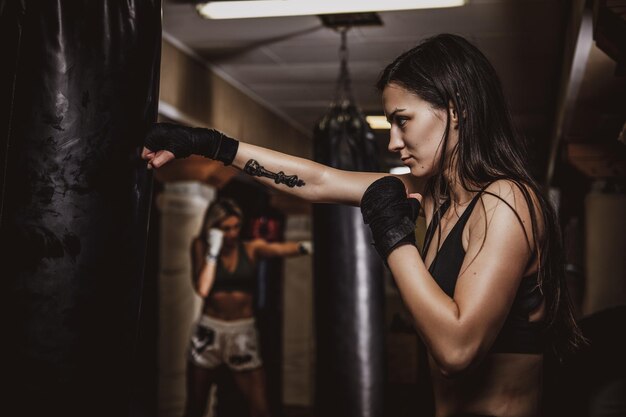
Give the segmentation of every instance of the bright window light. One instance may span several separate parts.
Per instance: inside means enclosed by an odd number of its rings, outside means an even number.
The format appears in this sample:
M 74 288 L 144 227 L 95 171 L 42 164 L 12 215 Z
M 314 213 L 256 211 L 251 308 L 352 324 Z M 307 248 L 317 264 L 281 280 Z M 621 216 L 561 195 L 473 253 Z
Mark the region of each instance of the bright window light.
M 200 3 L 196 6 L 199 13 L 204 17 L 210 19 L 225 19 L 271 17 L 333 14 L 403 10 L 457 7 L 466 4 L 467 0 L 333 0 L 257 0 L 255 1 L 215 1 Z
M 372 129 L 378 130 L 387 129 L 387 131 L 391 127 L 385 116 L 379 116 L 369 115 L 371 116 L 366 116 L 366 120 Z

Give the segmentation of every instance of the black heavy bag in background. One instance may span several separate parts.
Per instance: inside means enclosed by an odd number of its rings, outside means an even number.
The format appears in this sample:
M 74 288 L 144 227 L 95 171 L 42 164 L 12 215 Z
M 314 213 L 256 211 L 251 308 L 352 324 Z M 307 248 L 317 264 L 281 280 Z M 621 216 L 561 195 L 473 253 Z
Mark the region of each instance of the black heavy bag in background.
M 381 261 L 372 246 L 370 230 L 364 225 L 359 207 L 324 204 L 315 204 L 314 209 L 314 240 L 316 347 L 316 393 L 315 397 L 316 415 L 328 417 L 375 417 L 383 415 L 385 374 L 384 369 L 384 290 Z M 363 116 L 352 100 L 349 91 L 349 80 L 344 53 L 339 84 L 339 94 L 329 111 L 320 121 L 314 132 L 315 160 L 335 168 L 358 171 L 377 171 L 377 154 L 374 136 Z M 345 51 L 345 31 L 341 49 Z
M 255 315 L 259 332 L 261 353 L 265 372 L 267 397 L 271 416 L 283 416 L 282 404 L 283 388 L 283 309 L 284 258 L 277 257 L 257 260 L 257 278 Z M 269 202 L 264 205 L 261 212 L 254 216 L 251 223 L 251 238 L 261 238 L 269 242 L 284 242 L 285 216 L 279 211 L 269 206 Z
M 0 29 L 3 57 L 0 76 L 3 110 L 0 116 L 2 170 L 0 176 L 0 261 L 3 302 L 1 377 L 6 400 L 0 404 L 0 414 L 9 416 L 128 416 L 135 375 L 133 367 L 136 343 L 149 208 L 151 178 L 139 156 L 145 132 L 156 117 L 161 36 L 160 0 L 95 1 L 87 0 L 58 1 L 0 0 Z

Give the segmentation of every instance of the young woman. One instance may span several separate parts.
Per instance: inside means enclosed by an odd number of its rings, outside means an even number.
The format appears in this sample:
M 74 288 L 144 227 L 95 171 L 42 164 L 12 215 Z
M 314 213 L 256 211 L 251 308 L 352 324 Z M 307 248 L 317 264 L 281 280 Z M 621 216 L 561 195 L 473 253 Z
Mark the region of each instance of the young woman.
M 233 200 L 222 198 L 210 205 L 206 213 L 200 235 L 193 241 L 191 250 L 194 286 L 197 292 L 204 300 L 202 315 L 198 321 L 191 339 L 189 354 L 186 417 L 204 416 L 210 386 L 216 381 L 216 368 L 224 364 L 233 374 L 233 379 L 247 400 L 251 417 L 269 416 L 265 385 L 265 378 L 258 343 L 258 337 L 253 314 L 253 294 L 256 279 L 255 264 L 260 258 L 297 256 L 311 252 L 310 242 L 290 242 L 270 243 L 262 239 L 244 242 L 239 238 L 243 219 L 242 211 Z
M 543 353 L 550 349 L 560 354 L 577 348 L 583 341 L 571 313 L 563 277 L 560 235 L 555 212 L 530 175 L 522 143 L 516 135 L 495 70 L 479 50 L 459 36 L 445 34 L 430 38 L 395 59 L 383 72 L 378 82 L 384 109 L 391 126 L 389 146 L 410 169 L 410 174 L 394 177 L 387 174 L 345 172 L 230 139 L 217 131 L 157 124 L 148 135 L 143 155 L 150 167 L 159 167 L 171 159 L 196 153 L 230 163 L 271 186 L 312 201 L 360 205 L 366 223 L 370 225 L 377 250 L 390 269 L 428 352 L 437 416 L 538 416 L 540 409 Z M 429 226 L 422 255 L 417 251 L 413 230 L 420 199 Z

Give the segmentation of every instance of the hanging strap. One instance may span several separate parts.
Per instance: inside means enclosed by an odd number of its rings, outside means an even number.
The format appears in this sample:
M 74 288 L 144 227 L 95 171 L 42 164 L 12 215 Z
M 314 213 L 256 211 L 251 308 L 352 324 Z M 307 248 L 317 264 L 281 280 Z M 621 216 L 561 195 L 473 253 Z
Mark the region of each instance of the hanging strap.
M 341 103 L 345 101 L 354 102 L 354 100 L 351 85 L 351 79 L 348 68 L 348 61 L 349 55 L 347 45 L 347 33 L 350 28 L 348 27 L 344 27 L 339 30 L 341 37 L 341 42 L 339 50 L 340 66 L 340 72 L 335 91 L 335 103 Z

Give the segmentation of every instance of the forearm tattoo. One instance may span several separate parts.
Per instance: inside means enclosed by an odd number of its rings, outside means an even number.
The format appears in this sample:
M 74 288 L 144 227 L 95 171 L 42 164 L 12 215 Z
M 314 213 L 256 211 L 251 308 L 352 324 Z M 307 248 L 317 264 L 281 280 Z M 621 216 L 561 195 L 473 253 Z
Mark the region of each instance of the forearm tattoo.
M 274 173 L 267 170 L 262 166 L 255 159 L 250 159 L 246 164 L 243 171 L 250 175 L 258 177 L 266 177 L 274 180 L 275 184 L 284 184 L 292 188 L 296 186 L 301 187 L 305 185 L 305 182 L 299 179 L 297 175 L 287 175 L 283 172 Z

